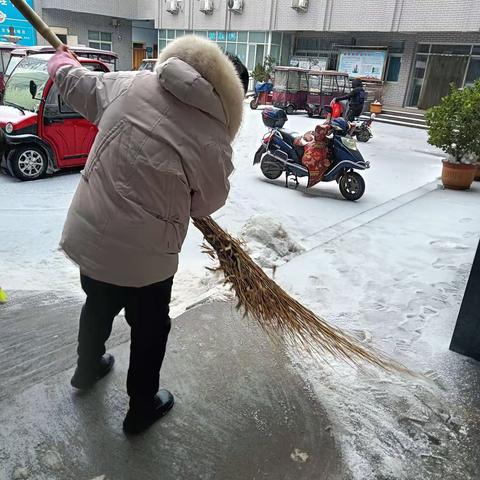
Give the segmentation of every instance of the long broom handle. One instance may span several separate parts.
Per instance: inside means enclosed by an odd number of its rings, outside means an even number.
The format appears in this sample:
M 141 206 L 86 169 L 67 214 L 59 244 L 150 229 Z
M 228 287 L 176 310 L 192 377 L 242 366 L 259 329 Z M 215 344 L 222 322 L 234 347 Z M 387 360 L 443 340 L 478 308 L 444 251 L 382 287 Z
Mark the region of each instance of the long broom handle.
M 50 45 L 56 49 L 62 46 L 63 44 L 55 33 L 51 29 L 38 15 L 26 2 L 25 0 L 11 0 L 11 2 L 29 22 L 34 28 Z

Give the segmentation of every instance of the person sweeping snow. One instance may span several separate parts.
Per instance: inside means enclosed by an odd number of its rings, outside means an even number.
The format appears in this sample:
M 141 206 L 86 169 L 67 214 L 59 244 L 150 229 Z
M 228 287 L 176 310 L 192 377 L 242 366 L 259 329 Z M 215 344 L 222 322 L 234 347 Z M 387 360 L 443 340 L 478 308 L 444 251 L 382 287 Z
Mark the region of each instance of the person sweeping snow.
M 190 217 L 206 217 L 224 205 L 229 191 L 228 178 L 233 169 L 231 144 L 241 124 L 244 95 L 248 86 L 248 72 L 237 57 L 227 56 L 212 42 L 195 36 L 186 36 L 171 43 L 161 52 L 155 71 L 100 73 L 83 68 L 67 47 L 61 47 L 49 62 L 48 69 L 66 103 L 98 126 L 99 130 L 68 213 L 61 240 L 61 249 L 79 266 L 82 287 L 87 297 L 80 316 L 77 368 L 71 380 L 73 387 L 87 389 L 110 371 L 114 363 L 113 356 L 105 353 L 105 343 L 111 332 L 113 319 L 123 308 L 131 331 L 131 348 L 127 384 L 130 406 L 123 424 L 125 433 L 140 433 L 170 410 L 174 402 L 173 395 L 166 390 L 159 390 L 159 375 L 170 329 L 169 307 L 173 278 L 177 270 L 179 252 L 186 235 Z

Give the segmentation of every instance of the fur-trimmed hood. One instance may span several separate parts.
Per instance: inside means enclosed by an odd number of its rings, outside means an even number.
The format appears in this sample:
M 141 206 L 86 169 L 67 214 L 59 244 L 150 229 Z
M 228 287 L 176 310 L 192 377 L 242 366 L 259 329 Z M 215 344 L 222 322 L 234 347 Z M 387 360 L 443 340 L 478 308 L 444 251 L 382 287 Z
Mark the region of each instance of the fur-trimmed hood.
M 161 51 L 157 64 L 156 70 L 162 80 L 163 76 L 169 91 L 180 99 L 210 113 L 217 118 L 224 121 L 232 141 L 240 127 L 243 113 L 244 91 L 236 70 L 232 63 L 216 44 L 201 37 L 191 35 L 182 37 L 169 44 L 166 48 Z M 177 64 L 175 69 L 175 62 L 169 62 L 165 64 L 166 60 L 177 58 L 191 67 L 213 87 L 212 95 L 217 94 L 223 107 L 224 119 L 220 118 L 216 107 L 214 98 L 203 98 L 208 102 L 203 102 L 200 97 L 180 86 L 191 82 L 191 72 L 183 72 L 189 78 L 182 78 L 182 73 Z M 206 94 L 205 86 L 200 81 L 198 93 Z M 207 111 L 199 102 L 209 105 Z M 171 76 L 176 77 L 177 82 L 168 80 L 175 80 Z

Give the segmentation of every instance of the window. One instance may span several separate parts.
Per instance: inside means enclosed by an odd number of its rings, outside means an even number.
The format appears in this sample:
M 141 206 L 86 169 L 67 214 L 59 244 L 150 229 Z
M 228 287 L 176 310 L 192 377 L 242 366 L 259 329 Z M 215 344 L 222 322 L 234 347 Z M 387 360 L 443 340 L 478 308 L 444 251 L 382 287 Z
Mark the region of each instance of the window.
M 263 65 L 264 61 L 265 53 L 265 46 L 263 45 L 257 45 L 256 50 L 255 65 L 259 64 Z
M 404 52 L 405 42 L 403 41 L 391 41 L 389 45 L 389 52 L 392 53 L 402 53 Z
M 430 51 L 430 44 L 419 44 L 417 49 L 418 53 L 429 53 Z
M 248 57 L 248 62 L 247 67 L 250 71 L 251 70 L 255 67 L 255 57 L 256 49 L 255 45 L 250 44 L 249 46 Z
M 280 46 L 274 45 L 272 45 L 270 54 L 275 60 L 277 64 L 279 64 L 280 58 Z
M 112 34 L 108 32 L 90 31 L 89 29 L 88 33 L 89 47 L 103 50 L 112 51 Z
M 336 86 L 334 81 L 334 77 L 329 75 L 324 75 L 326 76 L 323 76 L 321 89 L 323 93 L 324 94 L 329 95 L 333 94 L 333 91 L 336 90 Z
M 250 32 L 249 37 L 249 41 L 253 43 L 265 43 L 266 39 L 265 32 Z
M 480 45 L 474 45 L 472 49 L 472 55 L 480 55 Z
M 465 85 L 471 85 L 478 79 L 480 79 L 480 59 L 478 58 L 472 58 L 469 65 L 465 82 Z
M 248 40 L 248 32 L 238 32 L 238 40 L 239 42 L 246 43 Z
M 438 54 L 443 54 L 464 55 L 469 55 L 471 50 L 471 45 L 432 45 L 431 53 Z
M 282 40 L 282 34 L 278 32 L 273 32 L 272 35 L 272 44 L 279 45 L 281 44 Z
M 319 50 L 317 43 L 317 38 L 301 37 L 297 39 L 297 41 L 296 50 L 309 51 L 315 51 Z
M 247 63 L 247 45 L 245 44 L 238 44 L 237 47 L 237 54 L 240 60 L 246 65 Z
M 399 56 L 394 56 L 390 55 L 389 60 L 386 79 L 387 82 L 397 82 L 399 78 L 400 71 L 401 65 L 401 57 Z

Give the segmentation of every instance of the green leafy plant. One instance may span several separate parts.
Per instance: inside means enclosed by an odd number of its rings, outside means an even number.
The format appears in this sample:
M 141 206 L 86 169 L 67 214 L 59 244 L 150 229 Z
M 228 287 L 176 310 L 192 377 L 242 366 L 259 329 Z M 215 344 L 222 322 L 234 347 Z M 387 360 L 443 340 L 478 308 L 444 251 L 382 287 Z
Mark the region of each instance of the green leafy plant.
M 265 67 L 261 64 L 257 64 L 253 70 L 251 76 L 252 74 L 252 76 L 256 82 L 265 82 L 267 78 L 267 73 Z
M 452 84 L 450 93 L 441 100 L 440 104 L 429 109 L 426 114 L 426 119 L 429 135 L 428 142 L 444 151 L 449 156 L 448 161 L 459 163 L 474 163 L 480 156 L 480 79 L 473 86 L 460 89 Z
M 275 58 L 270 55 L 269 55 L 265 58 L 264 63 L 264 67 L 268 77 L 267 80 L 271 78 L 273 72 L 277 62 Z
M 257 64 L 252 72 L 252 76 L 256 82 L 264 82 L 268 81 L 271 77 L 276 64 L 276 59 L 269 55 L 265 59 L 263 64 Z

